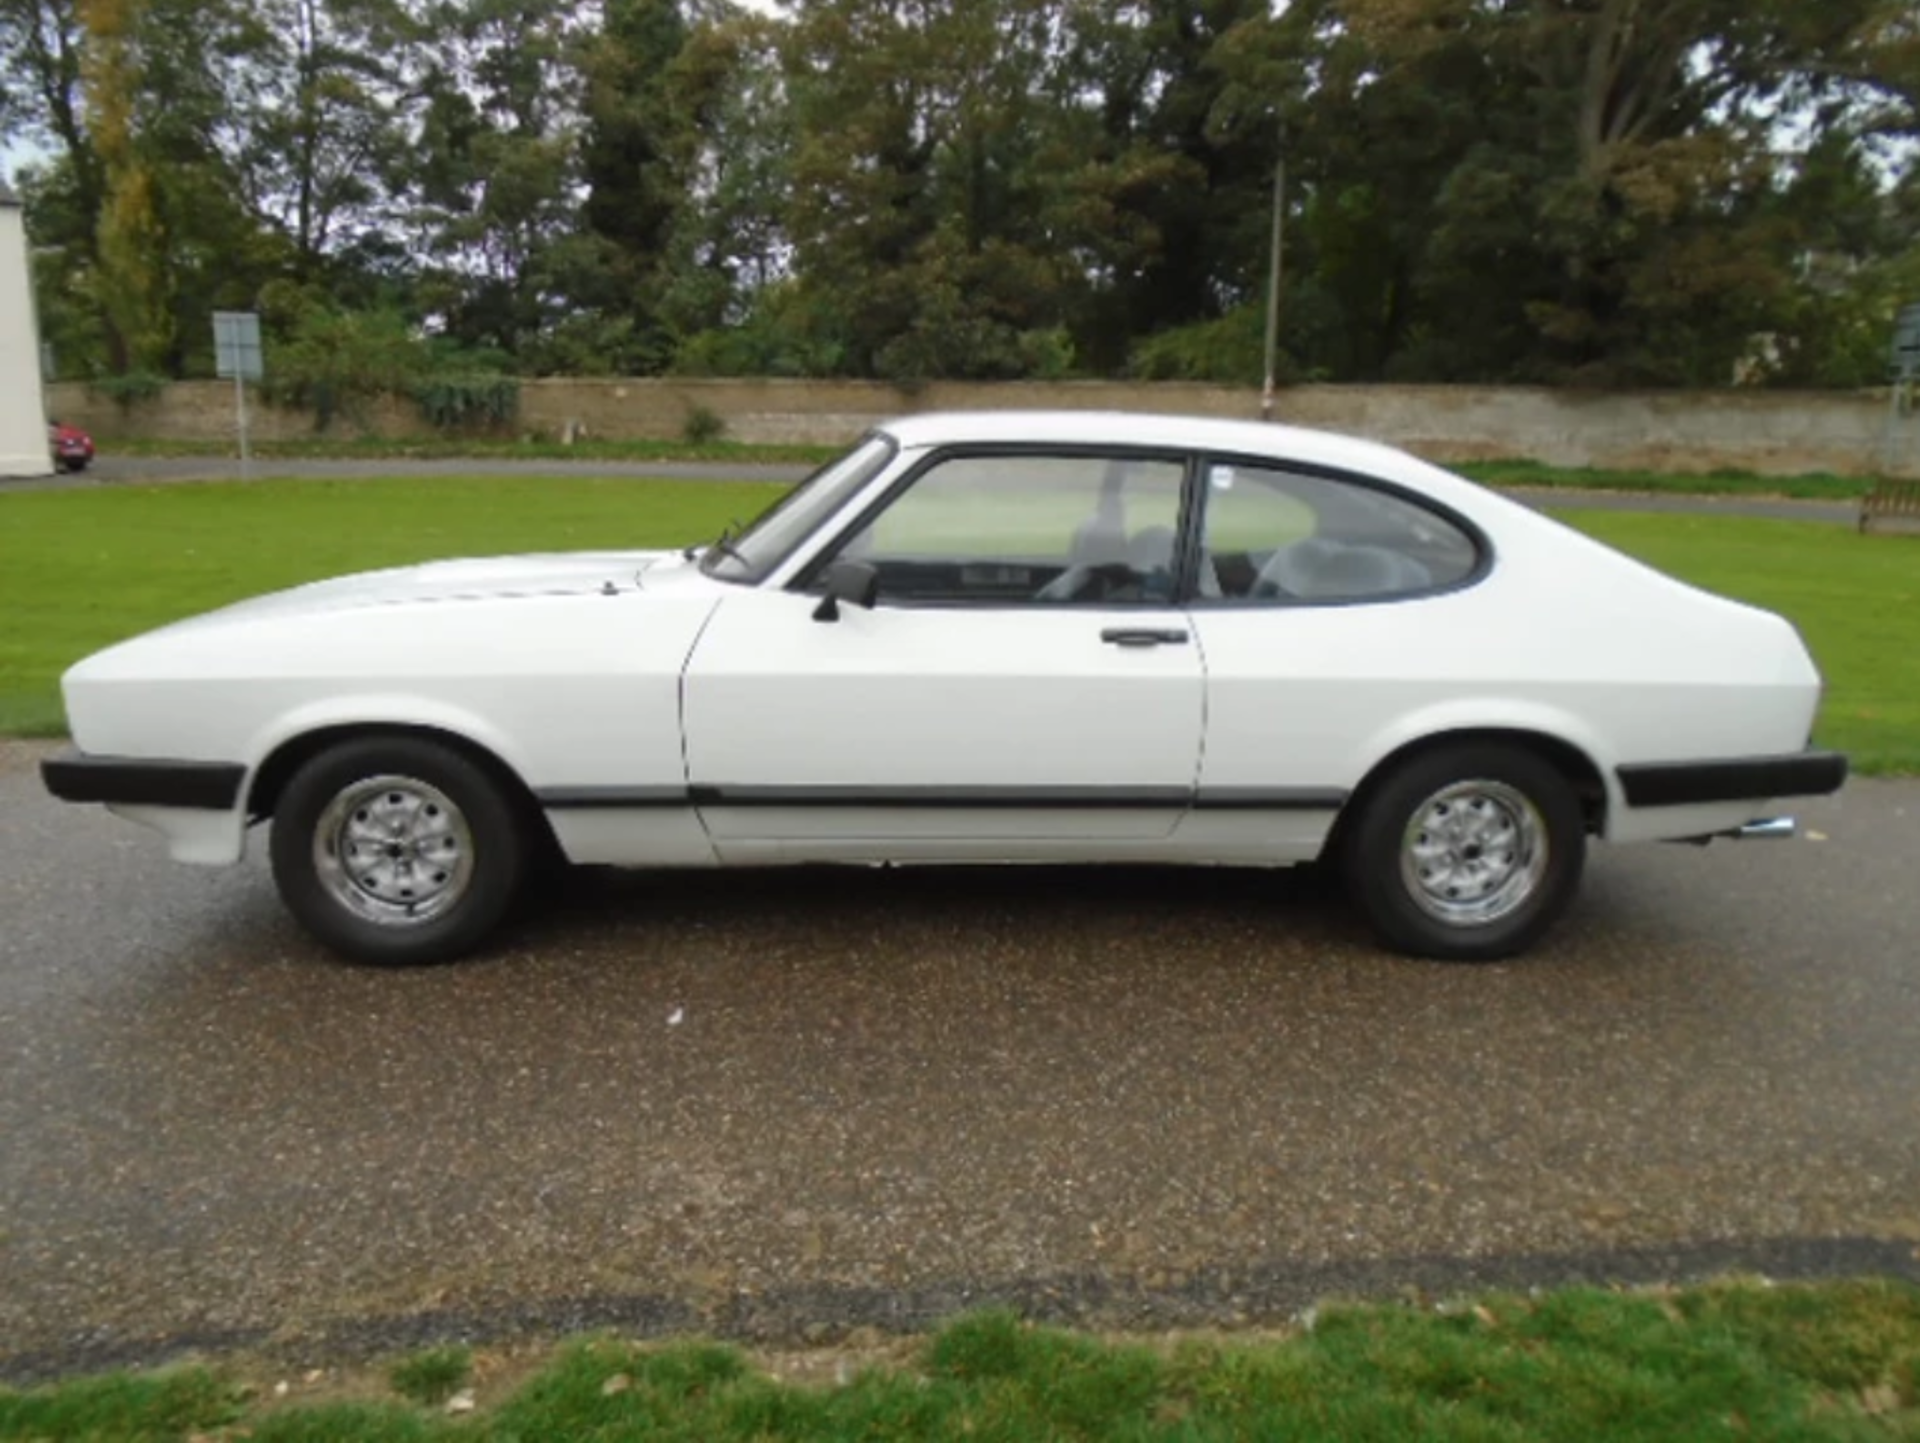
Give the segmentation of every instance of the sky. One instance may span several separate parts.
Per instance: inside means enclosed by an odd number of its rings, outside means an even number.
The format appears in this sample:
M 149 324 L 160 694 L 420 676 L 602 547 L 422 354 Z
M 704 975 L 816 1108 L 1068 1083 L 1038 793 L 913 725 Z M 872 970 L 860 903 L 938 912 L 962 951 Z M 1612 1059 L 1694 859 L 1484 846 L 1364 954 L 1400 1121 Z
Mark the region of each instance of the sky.
M 0 176 L 12 183 L 23 166 L 31 165 L 47 158 L 47 152 L 38 146 L 22 141 L 0 143 Z

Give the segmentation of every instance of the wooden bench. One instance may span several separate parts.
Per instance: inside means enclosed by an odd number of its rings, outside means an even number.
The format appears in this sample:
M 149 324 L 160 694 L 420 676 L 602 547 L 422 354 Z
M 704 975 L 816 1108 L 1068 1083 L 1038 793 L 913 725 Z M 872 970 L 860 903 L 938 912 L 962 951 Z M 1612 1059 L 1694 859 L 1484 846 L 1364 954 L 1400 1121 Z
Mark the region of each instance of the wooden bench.
M 1920 479 L 1891 479 L 1881 478 L 1862 500 L 1859 527 L 1862 533 L 1873 531 L 1920 531 Z

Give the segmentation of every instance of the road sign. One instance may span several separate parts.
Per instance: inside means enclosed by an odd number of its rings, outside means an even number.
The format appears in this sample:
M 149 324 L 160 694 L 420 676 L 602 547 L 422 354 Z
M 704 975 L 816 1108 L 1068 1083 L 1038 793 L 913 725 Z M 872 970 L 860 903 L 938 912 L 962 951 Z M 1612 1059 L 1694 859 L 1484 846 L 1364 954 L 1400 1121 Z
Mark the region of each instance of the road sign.
M 1896 323 L 1893 350 L 1893 363 L 1895 370 L 1903 376 L 1913 376 L 1920 373 L 1920 304 L 1909 304 L 1900 310 Z
M 219 377 L 248 381 L 258 381 L 264 378 L 264 364 L 258 314 L 249 312 L 214 312 L 213 317 L 216 352 L 216 372 Z
M 264 379 L 264 365 L 258 314 L 248 312 L 214 312 L 213 319 L 215 336 L 217 376 L 234 379 L 238 438 L 242 480 L 250 476 L 249 424 L 244 383 Z

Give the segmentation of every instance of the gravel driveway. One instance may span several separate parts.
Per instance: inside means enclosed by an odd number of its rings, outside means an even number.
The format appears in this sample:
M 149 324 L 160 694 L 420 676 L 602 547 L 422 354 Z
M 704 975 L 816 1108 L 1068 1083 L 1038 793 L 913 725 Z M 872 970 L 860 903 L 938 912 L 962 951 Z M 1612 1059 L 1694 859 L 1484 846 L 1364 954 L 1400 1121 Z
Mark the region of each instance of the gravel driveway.
M 851 1326 L 912 1327 L 981 1301 L 1009 1301 L 1049 1316 L 1137 1327 L 1280 1317 L 1329 1292 L 1669 1276 L 1744 1266 L 1778 1274 L 1920 1270 L 1920 783 L 1862 782 L 1805 812 L 1824 841 L 1599 852 L 1583 900 L 1545 950 L 1527 962 L 1475 969 L 1382 956 L 1310 881 L 1229 870 L 590 875 L 489 959 L 391 975 L 328 961 L 283 920 L 259 861 L 225 873 L 173 867 L 148 833 L 44 797 L 32 769 L 42 746 L 0 746 L 0 1377 L 240 1343 L 310 1360 L 437 1339 L 592 1325 L 820 1340 Z

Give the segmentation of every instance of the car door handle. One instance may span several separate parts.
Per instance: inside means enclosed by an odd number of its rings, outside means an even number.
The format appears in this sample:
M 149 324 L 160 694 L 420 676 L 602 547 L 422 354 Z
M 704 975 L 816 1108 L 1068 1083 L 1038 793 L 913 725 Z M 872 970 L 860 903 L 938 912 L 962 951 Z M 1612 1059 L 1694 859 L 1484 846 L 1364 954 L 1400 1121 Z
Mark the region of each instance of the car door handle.
M 1183 629 L 1130 628 L 1110 628 L 1102 631 L 1101 638 L 1103 642 L 1124 647 L 1151 647 L 1166 644 L 1186 644 L 1189 639 L 1189 632 Z

